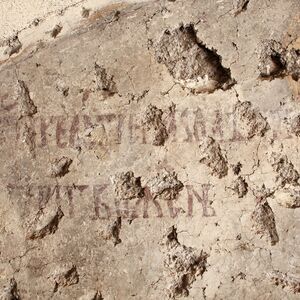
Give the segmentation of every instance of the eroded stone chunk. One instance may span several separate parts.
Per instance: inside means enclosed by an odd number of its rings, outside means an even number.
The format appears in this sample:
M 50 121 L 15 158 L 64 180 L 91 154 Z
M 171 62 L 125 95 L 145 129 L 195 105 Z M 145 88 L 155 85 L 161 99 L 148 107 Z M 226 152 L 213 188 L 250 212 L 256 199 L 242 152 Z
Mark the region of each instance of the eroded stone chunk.
M 260 57 L 260 62 L 258 68 L 260 72 L 260 77 L 264 79 L 273 79 L 279 77 L 283 77 L 289 75 L 294 79 L 292 80 L 298 81 L 300 74 L 300 50 L 292 48 L 292 49 L 284 49 L 281 43 L 274 40 L 266 40 L 262 42 Z
M 118 199 L 122 199 L 124 200 L 138 198 L 142 197 L 144 193 L 144 190 L 141 185 L 141 177 L 135 177 L 133 171 L 129 171 L 125 173 L 124 172 L 117 174 L 114 176 L 113 180 L 115 191 L 115 193 Z
M 79 277 L 76 266 L 74 265 L 66 265 L 61 268 L 55 271 L 53 275 L 52 276 L 53 279 L 55 284 L 54 291 L 55 293 L 60 287 L 64 287 L 76 284 L 79 282 Z
M 276 191 L 274 195 L 277 202 L 282 206 L 288 208 L 296 208 L 300 207 L 300 187 L 298 186 L 295 187 L 295 186 L 290 185 Z
M 237 120 L 237 126 L 241 132 L 245 134 L 245 136 L 249 139 L 255 136 L 263 136 L 270 127 L 266 119 L 261 114 L 257 109 L 253 108 L 251 102 L 247 101 L 242 102 L 238 101 L 234 109 L 235 116 Z
M 0 300 L 19 300 L 21 299 L 19 293 L 17 286 L 17 283 L 15 279 L 13 278 L 11 278 L 9 283 L 7 287 L 5 287 L 1 295 L 0 296 Z
M 250 1 L 251 0 L 235 0 L 234 3 L 234 8 L 235 10 L 234 15 L 236 16 L 242 12 L 247 10 L 247 7 Z
M 270 160 L 271 163 L 274 171 L 278 174 L 276 180 L 280 186 L 284 187 L 286 184 L 297 185 L 298 185 L 299 178 L 299 174 L 292 163 L 288 158 L 286 155 L 279 155 L 281 154 L 272 153 Z
M 53 234 L 55 233 L 58 228 L 59 223 L 62 218 L 64 214 L 59 206 L 57 210 L 53 212 L 52 210 L 48 211 L 41 216 L 36 224 L 34 229 L 32 229 L 28 236 L 29 239 L 41 239 L 48 235 Z
M 227 175 L 228 173 L 228 163 L 226 159 L 222 153 L 220 146 L 213 138 L 209 137 L 208 137 L 203 140 L 203 141 L 199 147 L 200 151 L 200 163 L 203 163 L 209 167 L 211 171 L 211 175 L 217 176 L 217 177 L 221 178 Z
M 61 32 L 63 27 L 59 24 L 55 25 L 51 32 L 51 36 L 52 38 L 56 38 L 60 33 Z
M 69 166 L 71 165 L 72 161 L 73 160 L 67 157 L 63 157 L 59 159 L 55 159 L 55 160 L 52 165 L 50 173 L 51 177 L 62 177 L 68 173 L 69 173 Z
M 292 49 L 286 51 L 285 55 L 286 65 L 286 73 L 292 77 L 294 79 L 292 80 L 298 81 L 300 77 L 300 50 L 292 48 Z
M 157 108 L 157 107 L 150 104 L 147 108 L 145 116 L 144 124 L 145 124 L 148 131 L 150 130 L 154 130 L 154 137 L 152 143 L 152 144 L 156 146 L 163 146 L 168 137 L 168 133 L 165 125 L 162 119 L 163 114 L 162 110 Z
M 282 288 L 286 288 L 290 289 L 293 293 L 300 293 L 300 278 L 289 274 L 278 271 L 271 272 L 273 273 L 268 274 L 272 282 L 277 286 L 281 286 Z
M 79 300 L 103 300 L 104 298 L 103 299 L 102 295 L 100 291 L 91 291 L 84 295 L 79 298 Z
M 295 136 L 300 137 L 300 115 L 298 115 L 293 118 L 292 119 L 290 125 L 290 132 L 295 135 Z
M 234 191 L 238 196 L 240 198 L 244 197 L 247 194 L 248 190 L 248 185 L 244 178 L 241 176 L 239 176 L 234 182 L 232 187 Z
M 108 225 L 107 230 L 104 234 L 105 241 L 106 240 L 113 240 L 114 246 L 115 246 L 121 243 L 122 241 L 120 238 L 120 232 L 122 225 L 122 221 L 121 217 L 118 217 L 113 223 Z
M 37 113 L 37 108 L 33 102 L 30 96 L 29 90 L 27 86 L 24 81 L 20 80 L 18 80 L 18 99 L 19 101 L 20 119 L 23 117 L 30 116 L 30 117 Z
M 158 174 L 149 181 L 148 184 L 149 189 L 153 197 L 157 197 L 160 196 L 164 199 L 168 200 L 172 200 L 176 199 L 179 193 L 183 188 L 183 183 L 179 180 L 178 179 L 177 174 L 174 172 L 170 172 L 166 170 L 163 170 L 162 172 Z
M 279 240 L 278 234 L 277 232 L 274 214 L 272 210 L 267 201 L 268 200 L 262 199 L 264 200 L 259 201 L 256 206 L 255 209 L 252 214 L 251 217 L 253 221 L 253 228 L 257 234 L 268 237 L 271 241 L 271 245 L 275 245 Z
M 164 63 L 168 70 L 175 80 L 177 82 L 196 93 L 212 92 L 217 89 L 221 89 L 225 90 L 232 86 L 235 82 L 231 77 L 230 69 L 224 68 L 221 63 L 222 60 L 215 50 L 208 49 L 205 44 L 198 40 L 194 27 L 191 23 L 187 25 L 183 25 L 173 30 L 166 30 L 158 43 L 156 47 L 156 57 L 159 63 Z
M 22 43 L 20 41 L 18 37 L 18 35 L 13 35 L 15 36 L 10 37 L 6 42 L 7 47 L 5 51 L 4 50 L 4 54 L 9 56 L 9 57 L 14 54 L 18 53 L 22 47 Z
M 94 67 L 95 69 L 96 88 L 98 91 L 102 91 L 105 96 L 111 96 L 117 93 L 116 83 L 113 81 L 114 77 L 113 75 L 109 75 L 104 67 L 95 63 Z
M 194 248 L 182 245 L 178 242 L 176 229 L 173 225 L 168 231 L 164 241 L 165 250 L 164 248 L 165 256 L 164 265 L 167 271 L 168 278 L 170 282 L 168 293 L 169 298 L 174 299 L 183 296 L 188 296 L 191 286 L 198 276 L 202 276 L 207 268 L 207 262 L 208 254 L 203 251 L 199 251 Z

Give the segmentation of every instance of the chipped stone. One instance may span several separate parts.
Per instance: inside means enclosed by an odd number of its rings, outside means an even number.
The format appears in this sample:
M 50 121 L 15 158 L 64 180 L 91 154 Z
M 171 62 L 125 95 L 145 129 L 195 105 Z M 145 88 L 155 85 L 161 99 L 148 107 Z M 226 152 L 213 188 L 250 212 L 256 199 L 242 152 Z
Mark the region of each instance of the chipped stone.
M 249 5 L 250 0 L 235 0 L 234 3 L 234 15 L 236 16 L 242 12 L 246 11 L 247 9 L 248 3 Z
M 126 172 L 119 173 L 114 176 L 113 181 L 115 189 L 115 194 L 118 199 L 128 200 L 129 199 L 139 198 L 143 196 L 144 192 L 144 191 L 141 185 L 141 177 L 135 177 L 133 172 L 132 171 L 128 171 L 128 172 L 124 173 Z
M 51 36 L 52 38 L 56 38 L 60 33 L 63 27 L 61 25 L 57 24 L 52 30 L 51 32 Z
M 120 238 L 120 232 L 122 225 L 122 221 L 121 217 L 118 217 L 112 224 L 108 225 L 108 227 L 106 233 L 104 233 L 104 236 L 105 240 L 113 240 L 113 242 L 114 246 L 115 246 L 121 243 L 122 241 Z
M 64 214 L 60 207 L 58 207 L 58 209 L 54 212 L 50 210 L 45 213 L 43 212 L 34 228 L 28 235 L 28 239 L 34 240 L 35 239 L 41 239 L 48 235 L 53 234 L 57 231 L 58 227 L 60 221 L 64 215 Z
M 272 79 L 286 76 L 290 75 L 294 81 L 298 81 L 300 74 L 300 50 L 292 48 L 290 49 L 285 49 L 280 42 L 273 40 L 266 40 L 262 42 L 261 48 L 260 58 L 260 62 L 258 67 L 260 72 L 260 77 L 263 79 Z
M 188 296 L 190 288 L 198 276 L 202 276 L 207 268 L 207 262 L 208 254 L 203 251 L 204 250 L 198 251 L 197 249 L 183 245 L 181 245 L 178 241 L 176 229 L 173 225 L 168 231 L 166 237 L 165 245 L 166 249 L 162 250 L 165 252 L 165 257 L 164 264 L 170 285 L 168 289 L 168 297 L 172 299 L 183 296 Z
M 234 111 L 237 121 L 237 126 L 244 135 L 249 139 L 253 138 L 255 136 L 264 136 L 266 132 L 270 128 L 266 118 L 263 117 L 259 111 L 252 106 L 251 102 L 247 101 L 243 102 L 238 101 L 235 107 Z
M 88 18 L 90 14 L 90 12 L 91 10 L 84 7 L 82 7 L 81 16 L 84 18 Z
M 284 187 L 287 184 L 298 185 L 299 178 L 299 174 L 292 163 L 288 158 L 286 155 L 282 155 L 274 153 L 271 156 L 270 161 L 272 165 L 274 172 L 278 173 L 276 180 L 280 186 Z
M 145 116 L 145 120 L 144 122 L 148 131 L 150 130 L 154 130 L 154 136 L 152 144 L 156 146 L 163 146 L 168 137 L 168 133 L 165 125 L 162 119 L 163 114 L 162 110 L 157 108 L 157 107 L 150 104 L 147 108 Z
M 104 96 L 111 96 L 117 93 L 116 83 L 114 81 L 114 77 L 113 75 L 109 75 L 104 67 L 95 63 L 94 67 L 95 69 L 96 85 L 96 89 L 103 92 Z
M 18 118 L 29 117 L 30 117 L 37 113 L 37 108 L 34 103 L 30 96 L 30 93 L 28 88 L 24 81 L 18 80 L 18 97 L 19 103 L 20 117 Z
M 91 291 L 86 294 L 80 297 L 78 300 L 104 300 L 100 291 Z
M 183 188 L 183 186 L 182 182 L 178 180 L 177 175 L 175 172 L 170 172 L 166 170 L 163 170 L 162 172 L 156 175 L 156 176 L 149 180 L 148 185 L 150 191 L 153 197 L 155 197 L 155 198 L 159 196 L 164 199 L 169 200 L 173 200 L 177 198 L 179 193 Z
M 284 207 L 289 208 L 299 208 L 300 206 L 300 187 L 298 186 L 291 186 L 293 185 L 280 189 L 275 192 L 274 196 L 278 204 L 279 204 Z
M 51 277 L 53 278 L 55 284 L 54 291 L 55 293 L 59 288 L 73 285 L 78 283 L 79 281 L 79 277 L 76 266 L 74 265 L 64 265 L 64 266 L 58 269 L 53 273 Z
M 274 271 L 268 274 L 268 275 L 271 280 L 276 286 L 280 286 L 284 289 L 285 288 L 289 289 L 294 293 L 300 293 L 300 278 L 294 275 L 292 275 L 278 271 Z
M 252 214 L 251 217 L 253 221 L 253 228 L 257 234 L 262 235 L 260 236 L 265 236 L 271 240 L 271 245 L 275 245 L 279 240 L 279 238 L 276 227 L 275 219 L 273 211 L 266 200 L 262 200 L 257 203 L 255 209 Z
M 18 35 L 14 35 L 6 41 L 7 46 L 8 46 L 4 52 L 4 54 L 9 56 L 9 57 L 13 55 L 14 54 L 18 53 L 22 47 L 22 43 L 20 41 L 18 37 Z
M 225 157 L 222 152 L 219 144 L 211 137 L 206 137 L 208 138 L 204 138 L 200 146 L 199 145 L 200 153 L 200 163 L 202 163 L 206 165 L 210 170 L 211 171 L 211 175 L 216 176 L 219 178 L 221 178 L 225 177 L 228 173 L 228 163 Z
M 55 159 L 51 167 L 50 173 L 51 177 L 62 177 L 68 173 L 69 173 L 69 168 L 72 162 L 74 162 L 70 158 L 63 156 L 64 157 Z
M 224 68 L 221 63 L 222 61 L 221 57 L 218 55 L 214 49 L 212 50 L 206 47 L 204 43 L 198 39 L 195 28 L 192 23 L 187 25 L 183 25 L 173 30 L 166 30 L 162 36 L 156 47 L 156 58 L 159 63 L 164 63 L 168 70 L 176 82 L 196 93 L 210 93 L 217 89 L 221 89 L 225 90 L 231 87 L 235 82 L 231 77 L 230 69 Z
M 244 178 L 241 176 L 240 176 L 234 181 L 233 186 L 233 190 L 238 196 L 240 198 L 244 197 L 247 194 L 248 190 L 248 185 Z
M 15 279 L 13 278 L 11 278 L 9 283 L 8 286 L 5 287 L 1 295 L 0 294 L 0 299 L 3 300 L 20 300 L 21 298 L 19 294 L 18 288 L 17 287 L 17 283 Z
M 300 115 L 298 115 L 294 117 L 291 121 L 290 128 L 290 132 L 295 135 L 295 136 L 300 137 Z
M 242 165 L 239 161 L 237 164 L 232 167 L 233 171 L 233 172 L 235 175 L 239 175 L 240 171 L 241 172 Z

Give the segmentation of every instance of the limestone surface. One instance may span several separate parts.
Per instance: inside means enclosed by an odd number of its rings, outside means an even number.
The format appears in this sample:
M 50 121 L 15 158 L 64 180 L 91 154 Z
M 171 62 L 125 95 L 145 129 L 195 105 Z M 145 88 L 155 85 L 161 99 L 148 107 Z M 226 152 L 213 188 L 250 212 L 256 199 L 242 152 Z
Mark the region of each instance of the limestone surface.
M 208 300 L 218 299 L 297 300 L 300 295 L 300 161 L 299 156 L 300 116 L 299 40 L 300 0 L 235 0 L 231 1 L 183 0 L 124 1 L 60 0 L 39 1 L 40 9 L 34 1 L 7 0 L 0 3 L 0 184 L 0 299 L 107 300 L 173 299 Z M 19 18 L 18 24 L 13 24 L 13 13 Z

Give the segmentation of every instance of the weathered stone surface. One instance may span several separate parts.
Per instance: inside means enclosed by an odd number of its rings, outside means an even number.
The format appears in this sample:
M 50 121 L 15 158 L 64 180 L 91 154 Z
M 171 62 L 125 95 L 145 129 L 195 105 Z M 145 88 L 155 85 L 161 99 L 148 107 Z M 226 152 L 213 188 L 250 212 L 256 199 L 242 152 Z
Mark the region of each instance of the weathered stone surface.
M 216 89 L 221 88 L 225 90 L 232 86 L 235 82 L 231 77 L 231 73 L 229 69 L 222 66 L 221 62 L 221 58 L 214 49 L 208 49 L 202 41 L 198 40 L 193 24 L 189 24 L 187 25 L 182 25 L 178 28 L 172 31 L 166 30 L 156 47 L 156 55 L 158 62 L 164 63 L 172 76 L 174 77 L 175 81 L 197 93 L 206 92 L 212 92 Z
M 15 11 L 24 6 L 27 19 L 19 18 L 22 27 L 7 29 L 8 4 L 15 0 L 0 1 L 0 139 L 1 143 L 0 168 L 0 283 L 4 299 L 85 299 L 89 300 L 138 299 L 152 300 L 173 298 L 196 299 L 284 299 L 295 300 L 299 298 L 300 235 L 299 180 L 299 31 L 299 0 L 225 1 L 184 0 L 111 3 L 95 0 L 59 0 L 43 1 L 41 10 L 56 2 L 54 10 L 43 13 L 28 13 L 28 0 L 10 7 Z M 99 2 L 105 6 L 96 11 Z

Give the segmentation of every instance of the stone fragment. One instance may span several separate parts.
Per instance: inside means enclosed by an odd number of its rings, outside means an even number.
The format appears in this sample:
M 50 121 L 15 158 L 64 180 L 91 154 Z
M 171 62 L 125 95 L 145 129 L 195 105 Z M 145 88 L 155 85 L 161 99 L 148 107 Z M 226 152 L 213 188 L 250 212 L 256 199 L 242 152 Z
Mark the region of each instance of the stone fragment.
M 183 183 L 179 180 L 178 179 L 177 174 L 174 172 L 170 172 L 166 170 L 164 170 L 160 173 L 159 173 L 148 182 L 148 186 L 151 193 L 154 198 L 158 197 L 159 196 L 164 199 L 168 200 L 172 200 L 176 199 L 179 193 L 183 188 Z
M 169 230 L 165 238 L 164 247 L 165 257 L 164 264 L 170 285 L 168 289 L 168 297 L 172 299 L 183 296 L 189 296 L 189 290 L 194 282 L 198 276 L 202 276 L 207 268 L 207 262 L 208 254 L 203 251 L 199 251 L 194 248 L 181 245 L 178 241 L 176 229 L 173 225 Z
M 253 138 L 255 136 L 264 136 L 266 132 L 270 128 L 266 118 L 263 117 L 259 111 L 252 106 L 251 102 L 247 101 L 242 102 L 238 101 L 234 108 L 234 112 L 237 122 L 237 126 L 241 132 L 249 139 Z
M 163 114 L 162 110 L 157 108 L 157 107 L 150 104 L 147 108 L 145 116 L 145 120 L 144 122 L 148 131 L 150 130 L 154 130 L 154 136 L 152 144 L 156 146 L 163 146 L 168 137 L 168 133 L 165 125 L 162 119 Z
M 31 152 L 31 154 L 33 158 L 35 157 L 36 141 L 35 143 L 36 134 L 32 127 L 26 123 L 24 125 L 24 130 L 22 134 L 22 141 L 27 147 L 30 154 Z
M 64 97 L 67 97 L 69 94 L 69 88 L 63 81 L 59 80 L 58 79 L 56 86 L 56 90 L 61 93 Z
M 263 79 L 272 79 L 280 77 L 284 77 L 290 75 L 294 81 L 298 81 L 300 74 L 300 50 L 292 48 L 290 49 L 285 49 L 280 42 L 273 40 L 264 40 L 261 45 L 260 62 L 258 68 L 260 72 L 260 77 Z
M 55 284 L 54 288 L 54 292 L 56 292 L 58 289 L 59 288 L 73 285 L 78 283 L 79 281 L 79 277 L 76 266 L 74 265 L 66 265 L 53 272 L 55 273 L 51 276 L 53 279 Z
M 236 175 L 240 175 L 239 174 L 241 171 L 242 165 L 239 161 L 236 165 L 234 165 L 232 169 L 233 169 L 233 173 Z
M 300 137 L 300 115 L 298 115 L 294 117 L 291 121 L 290 128 L 290 132 L 295 135 L 295 136 Z
M 17 283 L 15 279 L 13 278 L 11 278 L 9 283 L 8 286 L 5 287 L 1 295 L 0 296 L 0 300 L 20 300 L 21 298 L 19 294 L 18 288 L 17 287 Z
M 48 235 L 53 234 L 57 231 L 58 227 L 60 221 L 64 215 L 64 214 L 60 207 L 58 207 L 58 208 L 54 213 L 51 210 L 46 213 L 42 214 L 39 218 L 38 222 L 28 235 L 28 239 L 33 239 L 31 240 L 37 239 L 41 239 Z
M 56 38 L 61 31 L 63 27 L 61 25 L 57 24 L 52 30 L 51 32 L 51 36 L 52 38 Z
M 267 236 L 271 241 L 271 245 L 275 245 L 279 240 L 278 234 L 277 232 L 274 214 L 272 210 L 267 201 L 268 200 L 260 200 L 256 205 L 255 209 L 252 214 L 251 217 L 253 221 L 253 229 L 255 230 L 256 234 L 258 234 L 262 236 Z
M 284 288 L 288 288 L 290 290 L 294 293 L 300 293 L 300 278 L 293 275 L 292 275 L 278 271 L 273 271 L 272 273 L 268 274 L 271 281 L 277 286 L 281 286 L 284 290 Z
M 124 172 L 116 174 L 113 179 L 114 186 L 115 190 L 115 194 L 118 199 L 122 199 L 124 200 L 137 198 L 141 198 L 144 194 L 144 190 L 141 185 L 141 177 L 135 177 L 133 171 L 129 171 L 125 173 Z
M 104 300 L 100 291 L 91 291 L 86 294 L 80 297 L 78 300 Z
M 247 9 L 248 3 L 249 5 L 250 0 L 235 0 L 234 3 L 234 15 L 236 16 L 242 12 L 246 11 Z
M 90 12 L 91 10 L 84 7 L 82 7 L 81 14 L 82 17 L 84 18 L 88 18 L 90 14 Z
M 274 195 L 275 199 L 276 199 L 277 203 L 284 207 L 289 208 L 299 208 L 300 206 L 300 187 L 298 186 L 294 186 L 290 185 L 290 186 L 285 187 L 276 191 Z
M 101 91 L 103 92 L 104 96 L 111 96 L 117 93 L 116 83 L 114 81 L 114 77 L 113 75 L 109 75 L 104 67 L 95 63 L 94 68 L 95 70 L 96 90 Z
M 51 167 L 51 169 L 50 173 L 51 177 L 62 177 L 68 173 L 69 173 L 69 166 L 71 165 L 72 161 L 73 160 L 64 156 L 62 158 L 56 159 L 54 161 Z
M 30 96 L 29 90 L 27 86 L 24 81 L 18 80 L 18 95 L 20 115 L 19 117 L 20 119 L 24 117 L 30 117 L 37 113 L 37 108 L 32 100 Z
M 121 243 L 122 241 L 120 238 L 120 232 L 122 224 L 122 220 L 121 217 L 118 217 L 112 224 L 108 225 L 107 231 L 104 235 L 104 238 L 107 240 L 113 240 L 114 246 L 115 246 Z
M 238 196 L 240 198 L 244 197 L 247 194 L 248 190 L 248 185 L 244 178 L 241 176 L 240 176 L 234 181 L 233 186 L 233 190 Z
M 8 46 L 4 52 L 4 54 L 9 56 L 9 57 L 14 54 L 18 53 L 22 47 L 22 43 L 20 41 L 18 37 L 18 35 L 14 35 L 6 41 L 7 46 Z
M 211 175 L 217 176 L 218 178 L 222 178 L 228 174 L 228 163 L 226 159 L 222 153 L 220 146 L 213 138 L 209 137 L 205 138 L 204 138 L 200 146 L 199 145 L 200 153 L 200 163 L 203 163 L 209 167 L 211 171 Z
M 287 184 L 290 184 L 295 186 L 298 185 L 299 178 L 299 174 L 292 163 L 287 157 L 286 155 L 282 155 L 274 153 L 272 153 L 270 160 L 271 163 L 274 171 L 278 174 L 276 180 L 281 187 L 283 187 Z
M 222 60 L 215 50 L 208 49 L 198 38 L 193 24 L 186 25 L 182 25 L 174 30 L 165 30 L 160 40 L 156 46 L 156 57 L 158 62 L 164 64 L 176 82 L 196 93 L 212 92 L 217 89 L 221 89 L 225 90 L 231 87 L 235 82 L 231 77 L 230 69 L 223 67 L 221 63 Z

